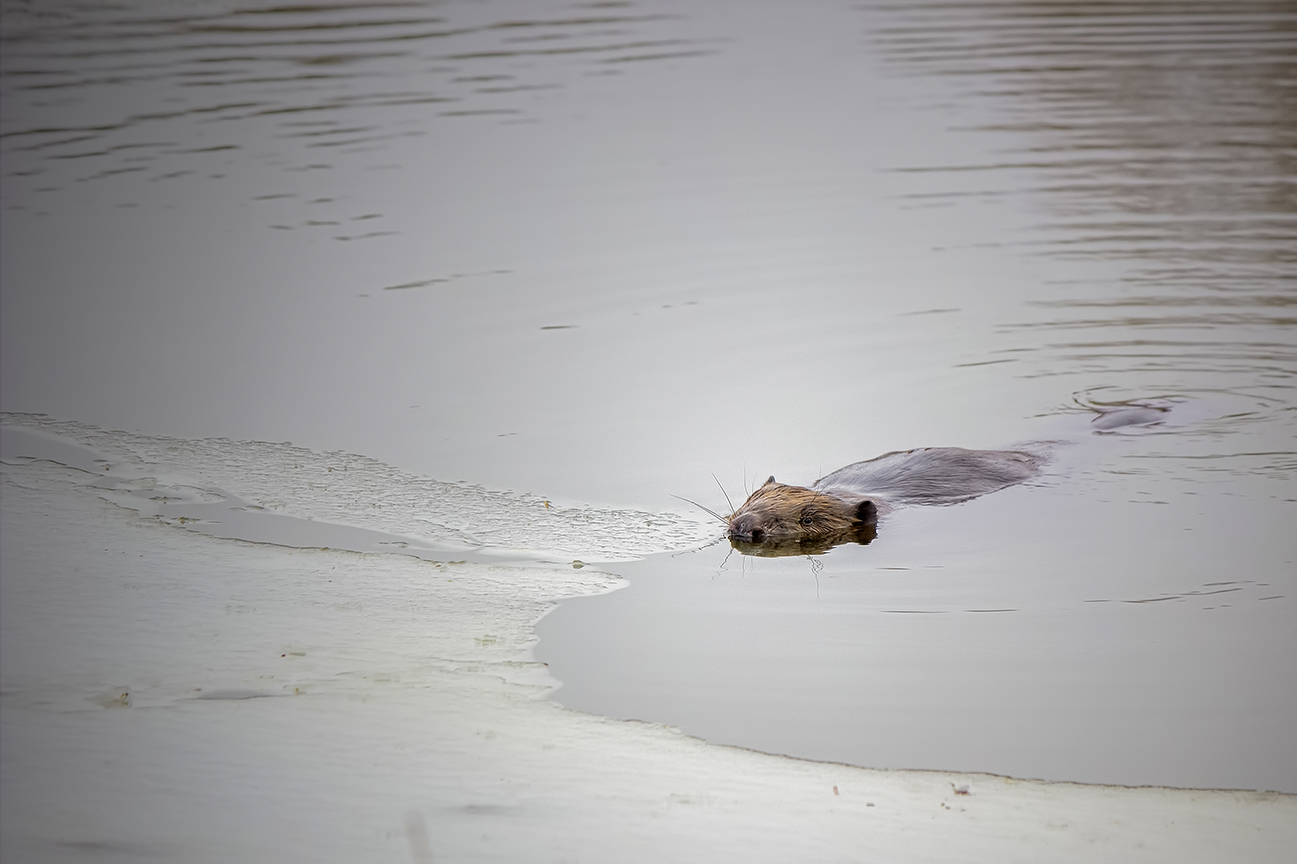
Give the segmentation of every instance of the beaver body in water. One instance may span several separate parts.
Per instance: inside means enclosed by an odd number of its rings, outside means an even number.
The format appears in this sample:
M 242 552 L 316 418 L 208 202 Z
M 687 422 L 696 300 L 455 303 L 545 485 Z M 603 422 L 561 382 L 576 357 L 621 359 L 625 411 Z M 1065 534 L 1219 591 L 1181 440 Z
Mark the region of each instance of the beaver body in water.
M 887 453 L 871 460 L 851 464 L 819 479 L 808 488 L 781 484 L 771 477 L 728 517 L 722 517 L 727 523 L 727 535 L 734 547 L 747 554 L 770 556 L 818 553 L 845 542 L 868 543 L 875 537 L 879 516 L 902 505 L 938 505 L 960 503 L 1025 481 L 1036 475 L 1046 460 L 1041 454 L 1017 450 L 975 450 L 941 447 Z M 1098 415 L 1091 420 L 1092 432 L 1106 434 L 1128 427 L 1161 425 L 1172 408 L 1165 400 L 1142 400 L 1085 406 Z
M 955 504 L 1026 481 L 1037 473 L 1044 459 L 1025 451 L 973 450 L 946 447 L 894 452 L 846 466 L 816 481 L 810 488 L 779 484 L 772 476 L 728 517 L 727 536 L 738 549 L 759 554 L 799 554 L 825 550 L 844 541 L 866 543 L 873 539 L 879 516 L 898 506 Z

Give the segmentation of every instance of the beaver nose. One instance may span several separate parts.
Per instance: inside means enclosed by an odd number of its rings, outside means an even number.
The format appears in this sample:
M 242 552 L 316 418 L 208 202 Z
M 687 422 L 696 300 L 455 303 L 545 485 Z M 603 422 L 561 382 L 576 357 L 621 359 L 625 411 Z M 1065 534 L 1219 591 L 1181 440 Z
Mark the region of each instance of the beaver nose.
M 730 521 L 728 528 L 728 537 L 738 539 L 759 541 L 763 534 L 762 529 L 756 526 L 757 520 L 750 515 L 744 515 Z

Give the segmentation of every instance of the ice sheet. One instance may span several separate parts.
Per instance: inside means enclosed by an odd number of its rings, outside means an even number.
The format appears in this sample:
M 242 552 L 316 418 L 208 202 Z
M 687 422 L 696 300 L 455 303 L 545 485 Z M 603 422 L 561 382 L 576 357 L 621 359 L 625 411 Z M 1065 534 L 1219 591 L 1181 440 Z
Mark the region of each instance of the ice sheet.
M 28 446 L 39 440 L 53 458 L 95 474 L 120 480 L 105 494 L 138 509 L 165 494 L 173 500 L 191 503 L 203 487 L 211 504 L 220 501 L 334 526 L 319 542 L 304 541 L 290 545 L 351 548 L 337 536 L 351 529 L 366 529 L 445 551 L 487 549 L 498 552 L 594 561 L 623 560 L 707 541 L 717 530 L 685 515 L 556 503 L 531 494 L 495 491 L 408 474 L 372 458 L 340 452 L 322 453 L 284 443 L 219 439 L 185 440 L 98 429 L 88 425 L 35 415 L 3 414 L 11 435 L 25 435 Z M 85 449 L 79 454 L 68 449 L 71 444 Z

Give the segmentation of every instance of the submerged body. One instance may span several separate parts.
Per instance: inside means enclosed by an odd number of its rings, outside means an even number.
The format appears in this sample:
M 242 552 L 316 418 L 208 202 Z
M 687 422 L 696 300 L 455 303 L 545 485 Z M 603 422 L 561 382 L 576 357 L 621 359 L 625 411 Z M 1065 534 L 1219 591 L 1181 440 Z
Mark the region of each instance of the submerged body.
M 865 461 L 854 463 L 822 477 L 808 488 L 776 483 L 773 475 L 728 517 L 727 536 L 738 550 L 754 555 L 784 555 L 822 552 L 845 542 L 869 543 L 875 536 L 878 517 L 897 506 L 955 504 L 1024 482 L 1037 474 L 1045 460 L 1042 454 L 1017 450 L 976 450 L 942 447 L 893 452 Z M 1084 406 L 1096 414 L 1090 425 L 1096 434 L 1110 434 L 1131 427 L 1157 426 L 1168 420 L 1174 403 L 1163 398 Z
M 727 535 L 746 551 L 764 551 L 768 553 L 821 551 L 842 542 L 870 542 L 879 516 L 897 506 L 955 504 L 1020 483 L 1035 475 L 1044 459 L 1024 451 L 970 450 L 959 448 L 926 448 L 892 453 L 846 466 L 820 479 L 809 488 L 779 484 L 772 477 L 758 489 L 729 517 Z

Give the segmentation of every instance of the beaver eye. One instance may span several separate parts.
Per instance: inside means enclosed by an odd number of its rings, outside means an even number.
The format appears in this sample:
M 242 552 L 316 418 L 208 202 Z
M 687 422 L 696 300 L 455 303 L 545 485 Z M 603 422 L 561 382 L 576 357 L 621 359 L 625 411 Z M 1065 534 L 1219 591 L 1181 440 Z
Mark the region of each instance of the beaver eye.
M 803 526 L 809 526 L 813 524 L 813 517 L 808 515 L 809 516 L 803 516 L 800 521 Z

